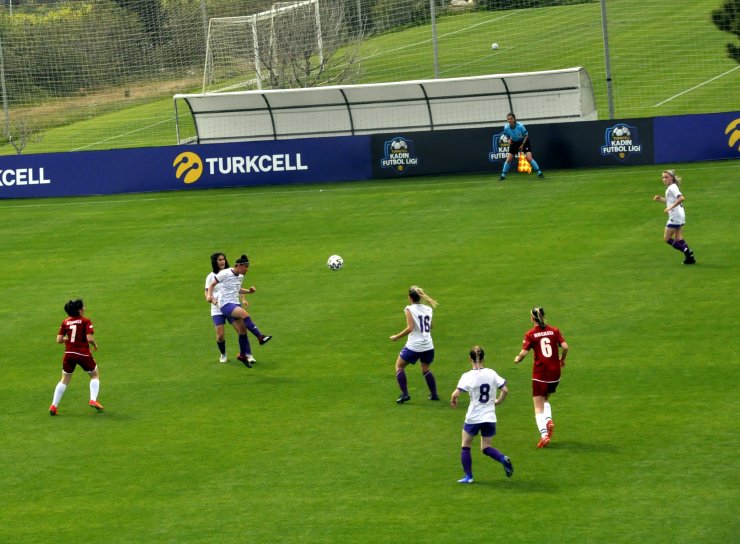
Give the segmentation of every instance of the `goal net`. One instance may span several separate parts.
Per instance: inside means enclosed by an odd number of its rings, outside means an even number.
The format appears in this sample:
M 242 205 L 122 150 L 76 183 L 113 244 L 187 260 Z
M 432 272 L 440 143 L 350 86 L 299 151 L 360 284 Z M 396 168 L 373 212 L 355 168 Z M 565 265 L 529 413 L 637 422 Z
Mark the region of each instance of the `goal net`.
M 210 18 L 208 28 L 202 92 L 223 92 L 285 85 L 287 72 L 295 58 L 317 57 L 319 65 L 323 63 L 323 49 L 319 0 L 302 0 L 290 2 L 277 2 L 268 10 L 246 16 Z

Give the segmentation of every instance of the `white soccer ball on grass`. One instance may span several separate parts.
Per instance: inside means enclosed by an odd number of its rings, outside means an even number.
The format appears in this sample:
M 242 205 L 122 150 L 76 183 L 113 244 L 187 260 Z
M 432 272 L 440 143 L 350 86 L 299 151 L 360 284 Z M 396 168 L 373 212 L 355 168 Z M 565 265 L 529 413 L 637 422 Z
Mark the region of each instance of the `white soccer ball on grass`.
M 332 270 L 332 271 L 336 271 L 340 270 L 343 266 L 343 260 L 341 256 L 337 255 L 333 255 L 328 258 L 327 264 L 328 268 Z

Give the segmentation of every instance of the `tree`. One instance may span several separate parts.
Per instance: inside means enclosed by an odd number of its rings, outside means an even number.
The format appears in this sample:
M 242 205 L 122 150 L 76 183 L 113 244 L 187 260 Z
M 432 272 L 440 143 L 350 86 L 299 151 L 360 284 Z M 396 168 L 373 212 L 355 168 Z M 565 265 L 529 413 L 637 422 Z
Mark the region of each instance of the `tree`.
M 25 148 L 30 143 L 37 143 L 41 141 L 43 137 L 34 123 L 26 118 L 18 118 L 5 125 L 5 137 L 10 144 L 15 148 L 17 154 L 21 154 Z
M 163 32 L 162 31 L 164 16 L 164 6 L 160 0 L 113 0 L 117 5 L 137 15 L 143 23 L 145 31 L 150 42 L 155 45 L 161 45 Z
M 721 30 L 735 35 L 735 37 L 740 38 L 740 0 L 726 0 L 725 4 L 720 8 L 712 12 L 712 19 L 715 25 Z M 740 47 L 728 42 L 727 47 L 728 56 L 740 64 Z
M 358 68 L 359 47 L 363 40 L 363 35 L 351 30 L 346 17 L 346 7 L 343 2 L 322 2 L 321 7 L 321 27 L 320 31 L 322 46 L 321 55 L 317 49 L 319 31 L 316 25 L 297 10 L 288 12 L 274 22 L 271 37 L 263 36 L 263 50 L 265 54 L 261 56 L 262 67 L 268 74 L 266 78 L 271 88 L 313 87 L 324 83 L 339 84 L 353 80 Z

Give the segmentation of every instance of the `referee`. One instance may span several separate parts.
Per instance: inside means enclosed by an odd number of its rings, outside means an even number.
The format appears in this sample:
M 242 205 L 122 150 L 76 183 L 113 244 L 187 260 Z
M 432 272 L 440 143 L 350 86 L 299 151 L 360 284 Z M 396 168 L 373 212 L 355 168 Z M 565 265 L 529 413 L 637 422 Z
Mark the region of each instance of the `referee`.
M 516 116 L 512 113 L 508 113 L 507 118 L 507 124 L 504 125 L 504 133 L 510 140 L 510 144 L 509 151 L 500 176 L 499 180 L 504 181 L 516 155 L 523 150 L 528 161 L 536 172 L 539 178 L 544 178 L 544 175 L 538 165 L 532 156 L 530 141 L 528 133 L 524 125 L 516 121 Z

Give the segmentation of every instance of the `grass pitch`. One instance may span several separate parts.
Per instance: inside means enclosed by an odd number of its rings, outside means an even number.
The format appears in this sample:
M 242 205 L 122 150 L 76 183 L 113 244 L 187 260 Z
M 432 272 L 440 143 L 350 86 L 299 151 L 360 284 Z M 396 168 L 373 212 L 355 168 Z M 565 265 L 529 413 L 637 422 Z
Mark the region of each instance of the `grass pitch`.
M 492 174 L 288 187 L 271 187 L 64 199 L 0 201 L 4 264 L 0 272 L 6 302 L 0 311 L 5 328 L 0 463 L 0 542 L 27 543 L 462 542 L 485 530 L 505 542 L 731 542 L 738 536 L 737 355 L 733 342 L 737 306 L 736 190 L 738 161 L 682 165 L 688 220 L 686 235 L 699 264 L 682 267 L 680 254 L 662 242 L 664 215 L 652 196 L 663 192 L 659 167 L 549 172 L 546 180 L 517 175 L 500 184 Z M 412 403 L 397 407 L 393 364 L 401 345 L 387 338 L 403 328 L 406 291 L 415 282 L 441 302 L 435 313 L 436 375 L 443 400 L 454 389 L 472 343 L 484 345 L 488 363 L 507 379 L 512 394 L 498 410 L 499 428 L 493 444 L 512 458 L 516 474 L 507 480 L 500 465 L 474 451 L 475 485 L 460 486 L 459 439 L 465 409 L 427 401 L 424 381 L 416 367 L 408 372 Z M 249 255 L 253 264 L 246 280 L 259 290 L 250 297 L 255 322 L 275 339 L 264 347 L 253 345 L 258 364 L 250 370 L 235 361 L 235 334 L 228 330 L 229 364 L 219 363 L 202 286 L 214 251 Z M 513 365 L 533 305 L 544 305 L 551 322 L 562 329 L 571 348 L 561 386 L 552 401 L 557 431 L 551 448 L 538 451 L 530 388 L 531 355 L 520 368 Z M 61 349 L 54 342 L 66 299 L 83 296 L 100 345 L 102 415 L 87 407 L 88 378 L 78 370 L 54 419 L 46 412 L 60 371 Z M 332 273 L 324 263 L 333 252 L 345 257 L 345 269 Z

